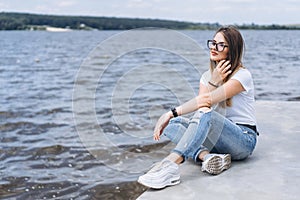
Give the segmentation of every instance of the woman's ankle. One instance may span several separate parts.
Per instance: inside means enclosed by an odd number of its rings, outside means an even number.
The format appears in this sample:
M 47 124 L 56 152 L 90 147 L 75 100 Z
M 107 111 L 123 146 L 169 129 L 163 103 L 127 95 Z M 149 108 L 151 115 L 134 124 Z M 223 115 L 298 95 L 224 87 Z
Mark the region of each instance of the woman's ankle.
M 200 152 L 199 156 L 197 157 L 201 160 L 204 161 L 205 156 L 209 154 L 209 151 L 205 151 L 207 150 Z
M 166 158 L 171 161 L 177 164 L 181 164 L 184 160 L 182 156 L 176 153 L 172 153 L 170 154 L 166 157 Z

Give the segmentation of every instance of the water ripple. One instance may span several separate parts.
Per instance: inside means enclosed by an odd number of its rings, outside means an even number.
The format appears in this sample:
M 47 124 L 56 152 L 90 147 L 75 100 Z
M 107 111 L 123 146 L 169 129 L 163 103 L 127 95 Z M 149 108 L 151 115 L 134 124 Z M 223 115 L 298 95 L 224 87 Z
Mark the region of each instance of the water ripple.
M 90 92 L 91 88 L 86 88 L 82 95 L 73 99 L 76 102 L 95 102 L 95 111 L 75 111 L 82 116 L 89 116 L 92 112 L 96 112 L 98 124 L 81 123 L 80 126 L 86 127 L 86 132 L 100 126 L 107 137 L 117 150 L 113 151 L 108 144 L 99 147 L 95 150 L 98 157 L 94 157 L 85 147 L 76 131 L 72 112 L 72 94 L 76 74 L 83 60 L 96 45 L 108 37 L 118 33 L 114 31 L 75 31 L 68 33 L 61 33 L 14 31 L 7 32 L 0 31 L 0 42 L 5 48 L 0 49 L 0 101 L 1 105 L 0 112 L 0 195 L 2 199 L 134 199 L 146 189 L 135 181 L 142 171 L 132 173 L 137 167 L 137 163 L 141 163 L 139 167 L 146 171 L 149 163 L 153 163 L 159 160 L 169 152 L 170 148 L 168 141 L 153 143 L 149 124 L 150 118 L 148 111 L 160 105 L 160 109 L 169 109 L 170 105 L 177 104 L 175 95 L 166 88 L 156 84 L 145 85 L 138 88 L 133 92 L 127 108 L 121 108 L 120 112 L 128 114 L 132 120 L 116 124 L 111 106 L 115 86 L 125 73 L 139 66 L 152 64 L 172 67 L 190 82 L 192 88 L 196 91 L 199 85 L 199 77 L 190 66 L 186 66 L 184 60 L 177 59 L 170 53 L 159 50 L 144 49 L 127 54 L 112 63 L 105 71 L 99 82 L 93 98 L 87 96 L 85 92 Z M 256 89 L 256 100 L 275 100 L 300 101 L 299 56 L 296 50 L 300 44 L 299 31 L 242 31 L 246 42 L 246 50 L 244 64 L 252 72 Z M 96 75 L 107 59 L 112 59 L 106 55 L 98 55 L 93 58 L 89 67 L 90 73 L 86 74 L 86 79 L 76 83 L 83 86 L 91 83 L 90 78 Z M 205 48 L 205 41 L 213 35 L 213 31 L 183 31 L 197 41 Z M 153 75 L 153 80 L 161 80 L 165 78 L 172 79 L 165 70 Z M 127 171 L 117 169 L 111 166 L 121 166 L 126 167 Z M 140 79 L 148 75 L 141 72 L 136 77 Z M 182 90 L 181 85 L 173 84 L 178 90 Z M 185 53 L 193 56 L 193 51 Z M 123 126 L 130 133 L 125 133 Z

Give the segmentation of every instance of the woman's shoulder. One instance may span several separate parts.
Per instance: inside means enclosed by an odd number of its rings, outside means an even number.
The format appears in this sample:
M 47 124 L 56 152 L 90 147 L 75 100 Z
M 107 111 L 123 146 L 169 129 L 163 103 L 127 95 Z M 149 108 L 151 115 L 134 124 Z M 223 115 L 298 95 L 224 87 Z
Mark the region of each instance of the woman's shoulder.
M 246 68 L 245 67 L 241 67 L 232 77 L 232 78 L 237 77 L 242 77 L 247 78 L 245 77 L 252 78 L 251 72 Z
M 211 76 L 211 74 L 210 70 L 205 71 L 202 75 L 203 77 L 207 77 Z
M 211 76 L 210 70 L 208 70 L 204 72 L 201 76 L 200 82 L 205 85 L 206 85 L 209 80 L 210 80 Z
M 246 91 L 248 91 L 252 89 L 253 89 L 253 81 L 252 76 L 249 70 L 245 68 L 241 68 L 230 78 L 233 79 L 238 80 L 242 85 Z

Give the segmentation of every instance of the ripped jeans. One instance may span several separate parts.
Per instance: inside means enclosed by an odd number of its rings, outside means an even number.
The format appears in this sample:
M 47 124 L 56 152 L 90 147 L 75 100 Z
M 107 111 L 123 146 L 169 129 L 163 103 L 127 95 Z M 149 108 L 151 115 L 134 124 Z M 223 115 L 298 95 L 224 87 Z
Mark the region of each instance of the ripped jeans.
M 182 156 L 184 160 L 191 158 L 196 162 L 200 161 L 198 157 L 201 152 L 206 150 L 212 153 L 231 154 L 232 160 L 242 160 L 251 155 L 256 145 L 256 132 L 245 126 L 241 125 L 237 125 L 214 110 L 208 112 L 196 111 L 193 117 L 190 119 L 183 117 L 172 118 L 166 128 L 164 129 L 163 134 L 169 138 L 176 146 L 172 151 Z

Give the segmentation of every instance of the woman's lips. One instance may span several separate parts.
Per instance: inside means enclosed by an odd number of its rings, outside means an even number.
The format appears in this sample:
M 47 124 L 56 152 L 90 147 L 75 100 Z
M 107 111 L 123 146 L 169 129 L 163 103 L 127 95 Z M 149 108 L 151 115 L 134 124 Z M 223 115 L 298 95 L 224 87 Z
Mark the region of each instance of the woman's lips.
M 212 51 L 211 54 L 213 56 L 217 56 L 219 54 L 217 53 Z

